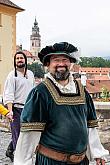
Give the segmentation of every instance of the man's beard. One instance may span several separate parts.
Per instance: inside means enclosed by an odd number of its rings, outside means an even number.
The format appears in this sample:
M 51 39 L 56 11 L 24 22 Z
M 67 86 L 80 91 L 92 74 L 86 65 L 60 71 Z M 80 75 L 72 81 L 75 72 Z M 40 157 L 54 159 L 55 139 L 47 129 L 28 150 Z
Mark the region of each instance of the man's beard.
M 56 66 L 56 70 L 54 74 L 52 74 L 54 78 L 56 81 L 60 81 L 67 80 L 70 74 L 70 73 L 67 67 L 65 65 L 65 70 L 63 71 L 58 71 Z
M 25 64 L 23 63 L 19 65 L 17 65 L 17 68 L 24 68 L 25 66 Z

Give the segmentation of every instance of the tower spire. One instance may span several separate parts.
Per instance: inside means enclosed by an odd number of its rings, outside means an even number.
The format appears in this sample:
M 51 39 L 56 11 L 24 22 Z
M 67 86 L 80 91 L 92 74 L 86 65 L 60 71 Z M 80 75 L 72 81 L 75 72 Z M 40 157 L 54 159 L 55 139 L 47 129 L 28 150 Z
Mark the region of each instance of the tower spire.
M 37 26 L 38 24 L 36 19 L 36 15 L 35 18 L 34 26 Z
M 35 17 L 34 26 L 32 28 L 32 35 L 30 35 L 30 51 L 33 55 L 34 57 L 35 55 L 37 60 L 38 58 L 38 53 L 40 49 L 41 45 L 41 37 L 39 33 L 39 29 L 37 20 L 36 19 L 36 15 Z

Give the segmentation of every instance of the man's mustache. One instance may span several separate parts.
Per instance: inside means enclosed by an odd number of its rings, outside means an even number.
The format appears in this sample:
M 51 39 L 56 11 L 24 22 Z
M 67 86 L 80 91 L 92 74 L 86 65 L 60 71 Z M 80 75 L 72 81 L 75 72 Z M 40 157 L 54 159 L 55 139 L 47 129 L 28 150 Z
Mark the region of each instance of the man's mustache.
M 68 67 L 66 66 L 56 66 L 57 68 L 62 67 Z
M 18 64 L 20 63 L 24 63 L 21 61 L 19 61 Z
M 57 71 L 59 68 L 65 68 L 66 72 L 68 70 L 67 67 L 68 66 L 56 66 L 55 70 Z
M 67 66 L 56 66 L 56 70 L 58 68 L 67 68 Z

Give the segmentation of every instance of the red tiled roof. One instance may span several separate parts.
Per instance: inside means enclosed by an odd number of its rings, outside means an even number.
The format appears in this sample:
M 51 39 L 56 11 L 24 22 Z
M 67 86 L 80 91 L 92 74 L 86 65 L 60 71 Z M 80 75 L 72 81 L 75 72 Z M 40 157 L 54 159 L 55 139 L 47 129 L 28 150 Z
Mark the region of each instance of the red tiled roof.
M 103 68 L 89 67 L 80 67 L 80 72 L 83 72 L 95 74 L 101 74 L 99 73 L 104 74 L 108 74 L 106 73 L 110 72 L 110 68 Z
M 90 80 L 110 80 L 110 77 L 107 75 L 93 75 L 88 78 Z
M 102 92 L 102 88 L 105 87 L 109 92 L 110 90 L 110 78 L 109 74 L 110 72 L 110 68 L 104 68 L 88 67 L 78 67 L 80 68 L 76 67 L 79 69 L 79 73 L 85 72 L 87 76 L 86 85 L 86 87 L 90 94 L 95 93 L 100 93 Z M 72 69 L 73 69 L 74 72 L 74 65 Z
M 110 91 L 110 80 L 100 80 L 102 81 L 98 80 L 97 81 L 95 80 L 87 80 L 86 83 L 86 87 L 89 93 L 98 93 L 102 92 L 102 88 L 104 87 L 105 88 L 109 91 Z
M 24 10 L 24 9 L 18 6 L 9 0 L 0 0 L 0 4 L 14 8 L 18 9 L 22 11 Z
M 29 58 L 33 58 L 33 55 L 31 54 L 32 53 L 26 50 L 23 50 L 23 51 L 27 57 L 27 58 L 31 57 Z

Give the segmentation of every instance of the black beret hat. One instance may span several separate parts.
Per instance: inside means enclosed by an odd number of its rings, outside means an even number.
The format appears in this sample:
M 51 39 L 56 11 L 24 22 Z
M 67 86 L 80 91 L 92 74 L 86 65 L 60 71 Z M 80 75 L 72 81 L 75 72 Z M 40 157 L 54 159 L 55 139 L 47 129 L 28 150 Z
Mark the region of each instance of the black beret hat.
M 47 46 L 41 50 L 38 54 L 38 56 L 40 60 L 43 64 L 43 65 L 47 66 L 46 65 L 49 60 L 51 55 L 59 54 L 63 54 L 69 57 L 71 61 L 75 63 L 77 61 L 75 56 L 74 56 L 73 52 L 77 52 L 78 51 L 77 47 L 73 46 L 73 45 L 66 42 L 62 42 L 58 43 L 53 44 L 55 45 Z

